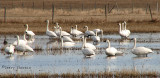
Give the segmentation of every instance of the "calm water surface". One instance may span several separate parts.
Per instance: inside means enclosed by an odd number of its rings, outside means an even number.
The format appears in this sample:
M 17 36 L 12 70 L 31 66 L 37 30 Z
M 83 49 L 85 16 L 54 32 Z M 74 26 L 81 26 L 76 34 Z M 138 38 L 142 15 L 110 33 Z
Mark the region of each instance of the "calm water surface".
M 80 72 L 93 72 L 108 71 L 112 71 L 128 69 L 132 69 L 142 71 L 156 71 L 160 72 L 160 53 L 159 55 L 160 49 L 160 33 L 132 33 L 130 37 L 131 38 L 137 38 L 137 46 L 144 46 L 150 48 L 155 52 L 153 53 L 148 55 L 148 57 L 138 57 L 130 52 L 134 44 L 134 41 L 124 40 L 120 40 L 120 36 L 117 34 L 104 35 L 102 40 L 109 39 L 111 42 L 111 46 L 116 47 L 116 48 L 125 53 L 121 56 L 116 56 L 108 57 L 105 53 L 105 48 L 108 46 L 106 42 L 101 41 L 96 47 L 99 48 L 95 51 L 96 55 L 90 58 L 84 57 L 81 50 L 79 49 L 67 49 L 69 50 L 63 49 L 59 49 L 61 46 L 60 40 L 56 39 L 50 39 L 48 36 L 44 35 L 37 35 L 36 34 L 34 43 L 30 44 L 29 45 L 35 49 L 35 48 L 39 48 L 42 50 L 35 50 L 35 52 L 29 52 L 24 55 L 22 53 L 18 52 L 11 56 L 7 55 L 2 50 L 0 53 L 0 73 L 31 73 L 29 72 L 36 73 L 42 73 L 46 72 L 53 73 L 65 73 L 69 72 L 73 73 Z M 7 35 L 7 40 L 9 44 L 13 43 L 16 39 L 13 35 Z M 4 46 L 3 43 L 4 37 L 2 34 L 0 37 L 0 42 L 1 50 Z M 82 44 L 82 40 L 76 39 L 75 39 L 76 44 Z M 92 41 L 88 40 L 87 41 L 87 42 L 92 43 Z M 22 35 L 20 37 L 22 40 Z

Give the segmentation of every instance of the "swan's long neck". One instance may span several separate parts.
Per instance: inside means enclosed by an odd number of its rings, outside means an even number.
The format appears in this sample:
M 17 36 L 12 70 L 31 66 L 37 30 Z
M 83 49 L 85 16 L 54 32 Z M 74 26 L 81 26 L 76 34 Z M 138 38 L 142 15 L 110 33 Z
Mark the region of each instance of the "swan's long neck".
M 19 45 L 19 36 L 17 36 L 17 45 Z
M 108 44 L 108 48 L 110 48 L 110 42 L 111 41 L 107 40 Z
M 83 40 L 82 49 L 85 48 L 85 38 L 83 36 Z
M 121 31 L 121 24 L 119 24 L 120 28 L 119 29 L 119 34 Z
M 26 24 L 27 28 L 26 27 L 26 31 L 28 31 L 28 24 Z
M 86 26 L 86 30 L 88 31 L 88 26 Z
M 134 45 L 133 49 L 136 48 L 136 38 L 134 38 Z
M 73 30 L 72 26 L 70 32 L 72 35 L 72 28 Z
M 126 22 L 124 23 L 125 25 L 125 31 L 126 29 Z
M 49 21 L 47 21 L 47 31 L 49 31 Z
M 124 23 L 122 23 L 122 30 L 124 30 Z
M 60 39 L 62 35 L 62 28 L 60 26 L 59 30 L 60 28 Z
M 101 30 L 101 37 L 103 40 L 103 30 Z
M 76 28 L 75 29 L 77 30 L 77 25 L 75 26 Z
M 63 38 L 61 38 L 61 45 L 63 49 Z
M 97 30 L 95 34 L 96 34 L 97 37 Z
M 23 36 L 25 41 L 27 41 L 25 35 L 25 33 Z
M 84 37 L 84 49 L 86 45 L 86 37 Z

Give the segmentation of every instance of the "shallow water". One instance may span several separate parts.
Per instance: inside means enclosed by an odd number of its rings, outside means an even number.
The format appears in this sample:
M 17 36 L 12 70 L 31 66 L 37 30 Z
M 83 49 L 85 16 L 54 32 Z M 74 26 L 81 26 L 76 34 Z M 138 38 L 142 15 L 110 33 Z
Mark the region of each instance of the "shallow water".
M 96 52 L 96 55 L 90 58 L 85 57 L 80 49 L 75 49 L 77 48 L 71 49 L 60 49 L 61 45 L 60 40 L 56 39 L 50 39 L 48 36 L 44 35 L 37 35 L 36 34 L 34 43 L 30 44 L 29 45 L 35 49 L 36 48 L 38 47 L 42 50 L 35 50 L 35 52 L 29 52 L 24 55 L 22 53 L 18 52 L 11 56 L 7 55 L 2 50 L 0 53 L 0 73 L 31 73 L 29 72 L 38 73 L 42 73 L 46 72 L 53 73 L 65 73 L 69 72 L 73 73 L 80 72 L 91 72 L 110 71 L 114 71 L 119 70 L 130 69 L 142 71 L 156 71 L 160 72 L 160 66 L 159 68 L 160 62 L 160 58 L 159 60 L 160 54 L 159 55 L 160 49 L 160 38 L 159 33 L 132 33 L 130 37 L 131 38 L 137 38 L 137 46 L 144 46 L 150 48 L 155 52 L 151 54 L 150 54 L 146 57 L 138 57 L 130 52 L 134 44 L 134 41 L 124 40 L 120 40 L 120 36 L 117 34 L 103 35 L 103 41 L 101 41 L 98 45 L 95 46 L 98 48 L 95 52 Z M 116 47 L 116 48 L 125 53 L 121 56 L 116 56 L 108 57 L 105 53 L 105 49 L 107 46 L 107 42 L 102 42 L 107 39 L 111 40 L 111 46 Z M 7 35 L 7 40 L 9 44 L 13 43 L 16 39 L 13 35 Z M 0 42 L 1 50 L 4 46 L 3 43 L 4 37 L 2 34 L 0 37 Z M 78 44 L 82 44 L 81 40 L 77 38 L 75 42 Z M 87 42 L 92 43 L 92 41 L 88 40 L 87 41 Z M 22 35 L 20 37 L 22 40 Z

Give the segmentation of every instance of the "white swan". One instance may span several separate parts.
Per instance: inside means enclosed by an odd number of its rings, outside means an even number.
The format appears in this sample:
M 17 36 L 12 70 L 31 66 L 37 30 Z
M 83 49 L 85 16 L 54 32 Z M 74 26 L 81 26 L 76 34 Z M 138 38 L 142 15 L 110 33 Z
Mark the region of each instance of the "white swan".
M 70 34 L 68 32 L 64 31 L 63 32 L 61 27 L 59 27 L 60 32 L 59 30 L 59 37 L 60 35 L 63 36 L 70 36 Z
M 94 53 L 93 49 L 89 48 L 85 48 L 85 46 L 82 50 L 83 53 L 86 57 L 89 56 L 95 55 L 95 51 Z
M 110 42 L 111 41 L 107 40 L 108 44 L 108 49 L 107 47 L 105 54 L 106 52 L 106 55 L 110 56 L 114 56 L 118 54 L 123 54 L 123 52 L 119 51 L 117 51 L 117 49 L 113 47 L 110 46 Z
M 96 34 L 92 31 L 89 31 L 88 28 L 88 26 L 83 27 L 86 28 L 85 35 L 86 36 L 94 36 Z
M 132 53 L 136 55 L 146 55 L 150 53 L 152 53 L 154 52 L 150 49 L 145 47 L 136 47 L 136 38 L 134 38 L 134 46 L 132 50 Z
M 8 54 L 10 54 L 10 57 L 12 53 L 13 55 L 15 47 L 11 44 L 10 46 L 5 48 L 5 52 Z
M 64 36 L 61 36 L 61 44 L 62 48 L 71 48 L 75 46 L 75 43 L 73 42 L 63 42 L 63 40 Z
M 82 47 L 89 48 L 93 50 L 96 50 L 96 48 L 93 44 L 89 43 L 86 42 L 86 37 L 83 37 L 83 42 Z
M 86 44 L 86 38 L 83 42 L 82 49 L 83 54 L 86 56 L 90 56 L 95 55 L 95 54 L 94 50 L 90 47 L 89 48 Z
M 100 42 L 100 38 L 101 37 L 97 36 L 97 32 L 96 30 L 96 35 L 91 37 L 91 38 L 93 41 L 94 42 Z
M 57 36 L 54 32 L 49 30 L 49 20 L 46 20 L 47 24 L 46 36 L 47 35 L 50 37 L 57 37 Z
M 19 38 L 19 44 L 21 45 L 22 44 L 26 45 L 27 43 L 27 41 L 25 37 L 25 33 L 23 36 L 23 39 L 20 40 Z M 16 46 L 18 42 L 17 40 L 13 42 L 13 45 Z
M 129 31 L 131 30 L 126 29 L 126 25 L 127 25 L 126 21 L 124 21 L 125 27 L 124 29 L 125 31 L 128 35 L 129 36 L 131 32 Z
M 73 40 L 69 37 L 68 36 L 64 36 L 62 35 L 64 35 L 64 33 L 62 34 L 62 28 L 60 26 L 60 39 L 62 36 L 64 37 L 63 38 L 63 42 L 73 42 Z
M 28 24 L 23 25 L 27 27 L 25 31 L 26 35 L 30 36 L 32 39 L 34 35 L 35 37 L 35 33 L 33 33 L 33 32 L 28 30 Z
M 76 24 L 76 29 L 73 29 L 73 27 L 71 27 L 71 33 L 70 31 L 71 35 L 72 35 L 76 37 L 77 36 L 83 34 L 81 31 L 77 30 L 77 26 Z
M 26 51 L 30 51 L 33 52 L 34 50 L 28 45 L 24 44 L 20 44 L 19 37 L 17 34 L 17 44 L 15 49 L 19 51 L 21 51 L 25 53 Z
M 129 36 L 125 31 L 121 29 L 121 23 L 119 23 L 119 33 L 122 38 L 124 37 L 127 38 Z

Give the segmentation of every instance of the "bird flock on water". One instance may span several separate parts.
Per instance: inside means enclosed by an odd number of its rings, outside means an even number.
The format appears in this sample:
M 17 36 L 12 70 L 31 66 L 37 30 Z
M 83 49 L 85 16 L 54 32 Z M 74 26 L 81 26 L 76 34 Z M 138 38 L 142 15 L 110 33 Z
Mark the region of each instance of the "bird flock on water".
M 71 27 L 70 33 L 67 32 L 62 30 L 62 26 L 61 28 L 57 22 L 55 27 L 54 25 L 54 31 L 49 30 L 49 20 L 44 21 L 47 23 L 46 34 L 48 36 L 51 38 L 59 38 L 61 41 L 61 47 L 64 48 L 70 48 L 77 47 L 81 48 L 81 50 L 85 57 L 90 57 L 95 55 L 95 50 L 97 49 L 95 45 L 94 44 L 96 44 L 100 42 L 102 38 L 100 38 L 99 34 L 101 34 L 101 37 L 103 37 L 103 31 L 104 30 L 100 29 L 89 30 L 88 26 L 84 26 L 84 30 L 85 28 L 86 30 L 84 33 L 78 30 L 77 25 L 75 27 Z M 27 23 L 26 25 L 23 25 L 27 28 L 26 29 L 24 32 L 23 39 L 20 39 L 18 35 L 16 36 L 17 40 L 13 42 L 13 43 L 9 45 L 5 48 L 5 52 L 10 55 L 14 54 L 15 50 L 22 52 L 25 54 L 25 52 L 34 52 L 33 48 L 28 45 L 28 43 L 30 43 L 34 42 L 35 39 L 34 38 L 35 34 L 30 30 L 28 29 L 29 27 Z M 154 52 L 150 49 L 142 46 L 143 47 L 137 47 L 136 44 L 136 38 L 134 38 L 130 40 L 134 40 L 134 46 L 132 50 L 131 50 L 133 54 L 138 55 L 136 56 L 140 56 L 142 55 L 147 56 L 147 54 L 152 53 Z M 108 39 L 104 41 L 108 46 L 105 50 L 105 54 L 109 56 L 121 55 L 124 53 L 122 52 L 117 50 L 115 47 L 111 46 L 110 40 Z M 127 23 L 124 21 L 123 23 L 119 23 L 119 35 L 120 35 L 122 39 L 130 39 L 129 37 L 131 33 L 130 30 L 126 29 Z M 74 37 L 81 36 L 80 38 L 84 41 L 83 42 L 82 44 L 77 44 L 72 40 L 71 35 Z M 92 43 L 87 43 L 87 39 L 89 38 L 93 40 L 93 45 Z M 4 44 L 7 44 L 6 37 L 4 40 Z M 26 37 L 27 35 L 30 40 L 25 39 L 27 38 Z

